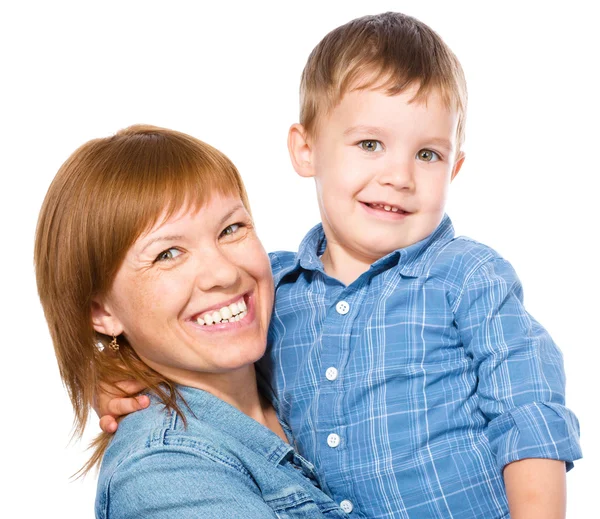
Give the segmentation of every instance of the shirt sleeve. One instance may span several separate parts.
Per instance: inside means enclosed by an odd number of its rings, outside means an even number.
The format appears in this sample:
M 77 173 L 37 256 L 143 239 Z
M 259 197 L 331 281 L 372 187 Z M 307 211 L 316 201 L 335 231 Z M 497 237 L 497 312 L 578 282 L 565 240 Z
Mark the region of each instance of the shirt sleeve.
M 249 475 L 243 472 L 243 466 L 237 466 L 217 457 L 206 456 L 190 448 L 149 449 L 128 458 L 116 469 L 109 482 L 105 507 L 107 519 L 195 519 L 199 518 L 208 519 L 262 519 L 277 518 L 270 506 L 265 503 Z
M 487 429 L 488 438 L 500 471 L 509 463 L 526 458 L 542 458 L 567 461 L 567 471 L 573 466 L 573 461 L 581 457 L 579 441 L 579 425 L 576 417 L 565 405 L 565 379 L 562 354 L 545 329 L 524 310 L 521 284 L 511 265 L 501 258 L 495 258 L 481 265 L 467 280 L 454 306 L 456 321 L 466 353 L 471 357 L 478 376 L 477 398 L 480 410 L 489 421 Z

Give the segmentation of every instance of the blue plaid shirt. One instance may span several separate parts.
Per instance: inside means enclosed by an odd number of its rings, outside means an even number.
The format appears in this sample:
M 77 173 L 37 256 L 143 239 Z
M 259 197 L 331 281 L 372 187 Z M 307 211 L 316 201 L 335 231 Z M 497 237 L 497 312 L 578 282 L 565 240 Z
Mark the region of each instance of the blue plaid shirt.
M 509 516 L 502 473 L 505 464 L 528 457 L 565 460 L 569 469 L 580 456 L 578 420 L 564 405 L 564 377 L 562 355 L 546 331 L 524 310 L 521 285 L 511 265 L 490 248 L 464 237 L 456 237 L 448 216 L 427 239 L 381 258 L 348 287 L 325 273 L 320 259 L 326 243 L 321 224 L 310 231 L 297 253 L 279 252 L 270 255 L 276 284 L 276 299 L 269 340 L 270 348 L 258 367 L 270 384 L 271 395 L 281 418 L 291 427 L 298 451 L 316 465 L 320 484 L 355 518 L 497 518 Z

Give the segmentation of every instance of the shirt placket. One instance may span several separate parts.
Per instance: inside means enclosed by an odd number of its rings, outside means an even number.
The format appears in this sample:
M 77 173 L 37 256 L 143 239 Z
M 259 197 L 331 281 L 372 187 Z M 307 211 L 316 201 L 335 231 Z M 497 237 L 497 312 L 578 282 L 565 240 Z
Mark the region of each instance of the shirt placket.
M 346 470 L 349 465 L 347 437 L 348 415 L 345 411 L 345 388 L 348 378 L 345 370 L 351 346 L 353 322 L 358 318 L 361 300 L 361 292 L 353 288 L 349 287 L 344 289 L 333 291 L 327 299 L 328 309 L 322 328 L 322 341 L 319 380 L 319 397 L 315 420 L 318 425 L 317 448 L 322 467 L 329 481 L 336 481 L 334 498 L 346 513 L 350 513 L 355 507 L 351 499 L 350 480 Z M 328 468 L 336 469 L 335 476 Z

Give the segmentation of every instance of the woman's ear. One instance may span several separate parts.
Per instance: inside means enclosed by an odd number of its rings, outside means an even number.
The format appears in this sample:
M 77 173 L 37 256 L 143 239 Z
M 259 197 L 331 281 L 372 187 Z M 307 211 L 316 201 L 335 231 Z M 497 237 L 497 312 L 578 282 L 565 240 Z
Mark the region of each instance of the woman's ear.
M 293 124 L 290 128 L 288 135 L 288 148 L 293 167 L 298 174 L 303 177 L 314 177 L 314 170 L 312 164 L 312 152 L 307 133 L 301 124 Z
M 123 327 L 120 321 L 114 314 L 110 306 L 103 300 L 99 298 L 93 298 L 91 306 L 91 314 L 93 326 L 97 332 L 110 336 L 119 336 L 123 331 Z

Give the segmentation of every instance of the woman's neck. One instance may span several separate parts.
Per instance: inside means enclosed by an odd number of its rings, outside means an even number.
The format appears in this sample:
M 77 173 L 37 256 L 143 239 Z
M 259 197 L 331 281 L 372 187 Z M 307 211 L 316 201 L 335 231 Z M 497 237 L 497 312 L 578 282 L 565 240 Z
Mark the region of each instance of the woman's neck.
M 203 373 L 191 380 L 178 379 L 177 383 L 204 390 L 229 404 L 248 416 L 271 430 L 287 443 L 287 439 L 280 425 L 273 407 L 258 391 L 255 368 L 253 364 L 238 370 L 224 373 Z

